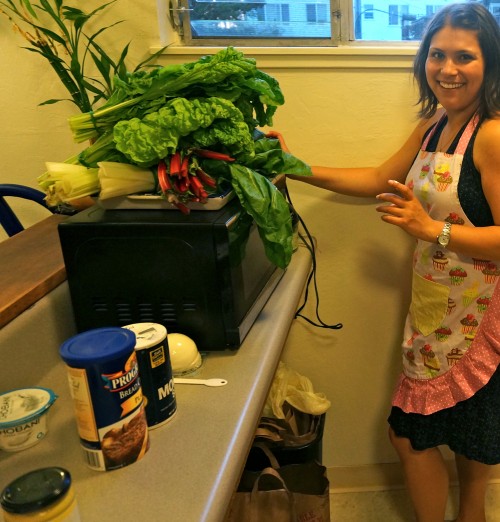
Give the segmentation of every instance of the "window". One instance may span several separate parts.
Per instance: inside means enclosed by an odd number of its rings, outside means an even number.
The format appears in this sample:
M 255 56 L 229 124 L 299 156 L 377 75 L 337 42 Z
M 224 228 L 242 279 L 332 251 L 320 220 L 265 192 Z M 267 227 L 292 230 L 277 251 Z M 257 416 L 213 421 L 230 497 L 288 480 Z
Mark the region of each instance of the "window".
M 389 22 L 388 20 L 389 25 L 398 25 L 399 23 L 398 10 L 399 5 L 389 5 Z
M 492 13 L 497 21 L 497 23 L 500 23 L 500 2 L 491 2 L 489 8 Z
M 428 16 L 432 16 L 434 13 L 436 9 L 435 10 L 435 6 L 431 5 L 426 5 L 426 15 Z
M 374 11 L 373 4 L 364 4 L 363 9 L 363 16 L 365 20 L 373 20 L 374 18 Z
M 387 41 L 412 41 L 419 40 L 429 18 L 441 7 L 458 0 L 406 0 L 398 4 L 393 0 L 373 0 L 368 4 L 360 0 L 157 0 L 164 3 L 171 24 L 180 34 L 185 45 L 289 46 L 329 46 L 354 42 Z M 489 0 L 476 0 L 486 5 L 495 16 L 500 19 L 500 3 Z

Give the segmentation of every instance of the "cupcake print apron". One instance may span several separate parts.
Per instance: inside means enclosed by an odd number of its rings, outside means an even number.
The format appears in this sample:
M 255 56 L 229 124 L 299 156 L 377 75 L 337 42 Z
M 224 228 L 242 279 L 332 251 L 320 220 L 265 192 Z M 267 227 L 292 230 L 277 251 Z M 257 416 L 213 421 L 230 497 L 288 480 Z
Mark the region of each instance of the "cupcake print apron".
M 413 259 L 412 299 L 404 330 L 403 349 L 404 372 L 400 379 L 393 398 L 393 404 L 407 412 L 429 414 L 451 406 L 471 396 L 487 382 L 500 362 L 500 347 L 493 346 L 481 323 L 494 307 L 500 313 L 500 296 L 493 296 L 500 265 L 490 260 L 470 258 L 450 251 L 438 244 L 418 240 Z M 465 128 L 453 154 L 427 151 L 427 146 L 438 125 L 429 133 L 407 177 L 406 183 L 433 219 L 452 223 L 452 229 L 461 225 L 472 226 L 461 206 L 458 196 L 458 186 L 464 153 L 479 120 L 475 116 Z

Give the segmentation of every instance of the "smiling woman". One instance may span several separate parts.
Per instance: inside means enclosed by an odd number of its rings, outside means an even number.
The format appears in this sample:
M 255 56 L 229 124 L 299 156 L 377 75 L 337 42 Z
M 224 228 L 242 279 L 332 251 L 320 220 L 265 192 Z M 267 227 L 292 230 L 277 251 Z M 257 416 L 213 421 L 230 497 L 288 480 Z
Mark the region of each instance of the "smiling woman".
M 495 284 L 500 271 L 500 152 L 497 145 L 500 138 L 500 28 L 490 12 L 477 2 L 450 5 L 439 11 L 428 25 L 415 59 L 414 74 L 420 90 L 421 120 L 400 150 L 378 167 L 354 168 L 312 167 L 313 177 L 299 180 L 340 193 L 359 196 L 376 196 L 383 204 L 376 208 L 384 222 L 399 227 L 416 240 L 413 261 L 412 299 L 406 321 L 402 346 L 403 371 L 395 390 L 389 422 L 390 439 L 400 458 L 418 520 L 444 520 L 449 478 L 439 446 L 447 445 L 455 454 L 461 488 L 459 520 L 484 520 L 484 498 L 491 465 L 500 463 L 500 348 L 500 288 Z M 476 300 L 484 295 L 490 297 L 492 306 L 479 312 Z

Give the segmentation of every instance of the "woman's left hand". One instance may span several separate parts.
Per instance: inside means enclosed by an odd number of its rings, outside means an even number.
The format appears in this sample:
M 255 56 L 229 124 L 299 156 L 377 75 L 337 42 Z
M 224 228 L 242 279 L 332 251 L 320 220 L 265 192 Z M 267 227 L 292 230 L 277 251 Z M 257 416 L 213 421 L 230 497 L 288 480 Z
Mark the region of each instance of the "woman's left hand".
M 434 241 L 437 234 L 433 234 L 436 226 L 434 221 L 423 208 L 419 200 L 413 195 L 413 191 L 405 185 L 394 180 L 389 180 L 389 185 L 396 191 L 392 193 L 381 193 L 376 198 L 389 204 L 376 207 L 377 212 L 383 213 L 382 220 L 388 223 L 398 226 L 413 237 L 428 241 Z

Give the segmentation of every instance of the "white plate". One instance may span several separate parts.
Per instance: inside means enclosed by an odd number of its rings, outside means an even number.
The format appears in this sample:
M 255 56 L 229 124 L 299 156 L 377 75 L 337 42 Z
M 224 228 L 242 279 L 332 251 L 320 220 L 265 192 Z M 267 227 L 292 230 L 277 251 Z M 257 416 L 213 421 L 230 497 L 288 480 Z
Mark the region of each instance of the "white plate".
M 160 195 L 146 194 L 139 195 L 135 194 L 133 195 L 123 196 L 112 198 L 102 200 L 98 199 L 98 204 L 102 207 L 109 210 L 121 209 L 122 210 L 132 209 L 171 210 L 179 210 L 176 206 L 168 201 Z M 187 203 L 186 206 L 192 210 L 218 210 L 225 206 L 230 201 L 234 198 L 235 194 L 232 189 L 223 194 L 209 196 L 206 203 L 192 202 Z

